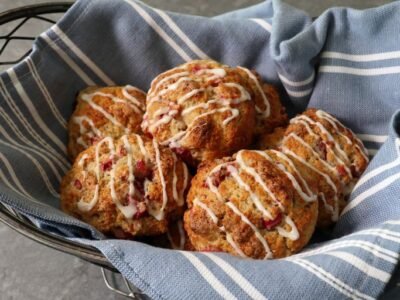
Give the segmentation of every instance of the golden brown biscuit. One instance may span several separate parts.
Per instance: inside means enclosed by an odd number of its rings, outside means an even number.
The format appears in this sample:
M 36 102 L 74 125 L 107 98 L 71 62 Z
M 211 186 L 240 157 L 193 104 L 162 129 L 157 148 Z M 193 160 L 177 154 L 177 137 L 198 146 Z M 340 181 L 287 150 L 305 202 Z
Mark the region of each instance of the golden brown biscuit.
M 151 134 L 158 142 L 164 145 L 168 145 L 186 161 L 194 165 L 203 160 L 227 155 L 250 144 L 253 138 L 255 122 L 255 114 L 254 95 L 249 83 L 249 79 L 236 69 L 225 66 L 213 61 L 203 60 L 205 61 L 193 61 L 163 73 L 153 80 L 147 98 L 147 109 L 142 126 L 144 132 Z
M 147 98 L 147 109 L 142 126 L 143 131 L 152 136 L 161 144 L 168 145 L 187 162 L 194 165 L 203 160 L 212 159 L 229 155 L 240 149 L 248 147 L 252 141 L 254 134 L 259 131 L 259 126 L 271 126 L 281 122 L 282 117 L 271 115 L 277 111 L 282 112 L 282 107 L 279 102 L 279 98 L 272 87 L 266 85 L 265 89 L 270 94 L 274 103 L 270 104 L 261 84 L 255 74 L 244 68 L 234 68 L 209 60 L 200 60 L 190 62 L 165 72 L 161 74 L 153 80 Z
M 305 246 L 311 237 L 315 228 L 318 211 L 317 197 L 313 190 L 296 169 L 292 161 L 285 155 L 277 151 L 261 151 L 241 150 L 233 157 L 204 162 L 200 165 L 197 175 L 193 178 L 187 201 L 189 209 L 184 214 L 184 225 L 193 246 L 198 251 L 221 251 L 244 257 L 261 258 L 276 258 L 285 257 L 297 252 Z
M 288 118 L 284 107 L 281 102 L 278 90 L 272 84 L 263 83 L 259 75 L 256 71 L 251 71 L 242 67 L 236 67 L 241 71 L 243 76 L 248 76 L 250 85 L 255 95 L 254 102 L 255 100 L 256 116 L 256 123 L 255 134 L 257 135 L 271 132 L 275 128 L 279 126 L 283 126 L 287 124 Z
M 146 94 L 142 91 L 134 87 L 128 85 L 123 87 L 89 87 L 79 93 L 76 108 L 70 119 L 68 128 L 69 134 L 68 152 L 71 160 L 73 161 L 79 153 L 87 148 L 103 137 L 110 136 L 114 138 L 118 138 L 125 134 L 140 132 L 140 126 L 145 108 L 145 100 Z
M 122 238 L 160 234 L 166 232 L 169 220 L 174 220 L 181 216 L 183 212 L 185 192 L 189 181 L 189 174 L 186 166 L 170 149 L 159 146 L 155 141 L 133 134 L 123 136 L 117 140 L 107 137 L 101 140 L 80 154 L 71 169 L 64 178 L 61 185 L 61 206 L 64 211 L 92 225 L 103 233 L 110 234 Z
M 256 121 L 255 134 L 258 135 L 272 132 L 274 128 L 287 125 L 288 119 L 285 108 L 282 104 L 277 88 L 270 84 L 262 83 L 261 79 L 257 72 L 248 70 L 248 69 L 241 67 L 237 68 L 249 77 L 250 85 L 255 95 L 254 99 L 256 111 Z
M 261 134 L 267 132 L 272 132 L 276 127 L 283 126 L 287 125 L 288 121 L 288 117 L 286 113 L 285 107 L 282 105 L 278 91 L 273 85 L 267 84 L 263 84 L 263 90 L 269 102 L 270 106 L 270 115 L 264 119 L 259 115 L 257 128 L 256 133 Z
M 323 111 L 314 109 L 308 109 L 307 111 L 291 120 L 289 126 L 286 131 L 281 147 L 282 151 L 294 159 L 297 165 L 302 165 L 303 174 L 308 177 L 311 172 L 312 177 L 319 178 L 319 188 L 320 208 L 318 224 L 322 228 L 330 225 L 335 222 L 346 203 L 345 198 L 351 191 L 354 185 L 366 168 L 368 161 L 368 157 L 365 149 L 361 141 L 347 128 L 335 118 Z
M 259 135 L 256 139 L 255 145 L 255 149 L 265 150 L 268 149 L 278 149 L 281 145 L 286 129 L 285 127 L 276 127 L 272 133 L 267 133 Z

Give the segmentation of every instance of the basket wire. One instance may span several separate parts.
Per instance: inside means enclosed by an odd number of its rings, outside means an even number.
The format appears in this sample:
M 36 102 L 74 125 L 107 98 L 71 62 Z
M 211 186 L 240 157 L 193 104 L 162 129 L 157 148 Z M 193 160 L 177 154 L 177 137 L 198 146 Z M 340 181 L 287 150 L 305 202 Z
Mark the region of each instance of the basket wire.
M 12 229 L 28 238 L 48 247 L 80 258 L 101 268 L 102 275 L 104 282 L 108 289 L 115 293 L 126 297 L 130 299 L 143 299 L 143 293 L 135 287 L 115 269 L 100 251 L 93 247 L 74 242 L 57 235 L 44 231 L 39 228 L 27 217 L 23 215 L 4 203 L 0 202 L 0 221 Z M 60 3 L 55 3 L 37 4 L 18 8 L 7 11 L 0 14 L 0 28 L 4 28 L 9 29 L 8 33 L 0 35 L 0 68 L 3 70 L 24 60 L 32 51 L 31 44 L 37 37 L 18 33 L 30 20 L 34 20 L 46 23 L 47 28 L 56 23 L 53 14 L 64 14 L 73 3 L 71 2 L 62 2 Z M 21 49 L 23 54 L 15 58 L 6 57 L 5 52 L 13 41 L 31 41 L 27 49 Z M 122 281 L 125 288 L 122 288 L 118 281 Z
M 126 297 L 130 299 L 142 299 L 147 298 L 140 290 L 135 287 L 115 269 L 99 250 L 93 247 L 77 243 L 51 233 L 46 232 L 37 227 L 30 219 L 19 213 L 9 206 L 0 201 L 0 221 L 14 230 L 32 240 L 51 248 L 80 258 L 101 268 L 102 275 L 104 282 L 108 289 L 115 293 Z M 65 13 L 73 3 L 71 2 L 60 2 L 56 3 L 37 4 L 18 8 L 7 11 L 0 14 L 0 27 L 14 21 L 18 21 L 14 27 L 6 34 L 0 36 L 0 71 L 4 69 L 20 62 L 31 53 L 31 47 L 26 48 L 22 55 L 15 59 L 4 58 L 4 53 L 12 41 L 34 41 L 37 36 L 21 35 L 14 34 L 31 20 L 35 20 L 46 22 L 49 26 L 56 23 L 55 19 L 49 15 L 57 13 Z M 395 279 L 400 277 L 400 267 L 397 267 L 396 271 L 388 285 L 384 294 L 379 299 L 398 299 L 398 291 L 400 288 L 400 283 Z M 123 282 L 124 288 L 117 284 L 118 280 Z

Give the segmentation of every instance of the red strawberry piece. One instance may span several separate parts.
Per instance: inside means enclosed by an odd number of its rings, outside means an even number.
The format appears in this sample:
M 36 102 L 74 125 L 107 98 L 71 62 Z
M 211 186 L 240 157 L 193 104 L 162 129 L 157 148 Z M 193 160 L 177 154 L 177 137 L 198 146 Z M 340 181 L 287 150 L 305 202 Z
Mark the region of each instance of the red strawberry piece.
M 151 139 L 153 138 L 153 136 L 150 132 L 146 130 L 144 133 L 145 136 Z
M 150 176 L 151 174 L 151 169 L 147 166 L 145 161 L 143 160 L 139 160 L 136 162 L 135 169 L 135 176 L 139 178 L 146 178 Z
M 346 170 L 344 165 L 338 165 L 336 168 L 338 172 L 341 176 L 346 176 L 347 174 Z
M 222 181 L 226 179 L 226 177 L 230 176 L 230 172 L 228 171 L 226 167 L 224 167 L 220 169 L 219 172 L 215 173 L 213 176 L 212 180 L 213 184 L 217 187 L 220 185 Z
M 193 71 L 196 72 L 200 71 L 202 68 L 200 65 L 194 65 L 193 67 Z
M 263 220 L 263 224 L 264 226 L 267 230 L 271 230 L 281 223 L 282 219 L 282 213 L 279 213 L 274 219 L 270 220 Z
M 125 147 L 121 147 L 119 152 L 121 156 L 126 156 L 127 155 L 127 151 Z
M 108 159 L 108 160 L 102 163 L 101 165 L 101 169 L 103 172 L 111 170 L 111 168 L 113 164 L 113 163 L 112 159 Z
M 221 252 L 221 249 L 215 246 L 207 245 L 209 246 L 207 246 L 200 251 L 204 252 Z
M 138 202 L 136 206 L 137 210 L 137 211 L 133 217 L 134 219 L 138 219 L 142 217 L 147 215 L 147 207 L 145 203 L 143 202 Z
M 78 179 L 77 178 L 74 182 L 74 186 L 78 189 L 80 190 L 82 188 L 82 184 L 80 180 Z

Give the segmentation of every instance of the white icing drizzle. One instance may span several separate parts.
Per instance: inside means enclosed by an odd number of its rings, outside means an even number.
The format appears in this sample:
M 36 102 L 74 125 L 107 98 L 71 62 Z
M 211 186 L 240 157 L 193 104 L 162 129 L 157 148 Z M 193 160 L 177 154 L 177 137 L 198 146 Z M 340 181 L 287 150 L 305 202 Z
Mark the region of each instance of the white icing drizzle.
M 340 132 L 337 126 L 337 124 L 340 124 L 341 127 L 344 128 L 335 118 L 323 111 L 319 110 L 316 113 L 317 117 L 318 117 L 325 120 L 331 124 L 336 130 L 338 134 L 340 134 L 346 141 L 350 146 L 352 143 L 352 141 L 345 135 Z
M 145 147 L 144 144 L 144 142 L 140 135 L 135 134 L 139 147 L 139 148 L 141 152 L 145 158 L 147 161 L 149 157 Z
M 112 137 L 106 137 L 97 144 L 95 150 L 95 174 L 97 182 L 94 194 L 90 202 L 86 202 L 81 199 L 78 203 L 78 209 L 86 212 L 92 210 L 98 201 L 99 194 L 100 170 L 101 164 L 99 154 L 100 149 L 103 144 L 107 143 L 110 153 L 110 157 L 112 164 L 110 169 L 103 172 L 109 172 L 110 178 L 109 185 L 111 197 L 116 206 L 127 219 L 132 219 L 138 210 L 134 203 L 130 203 L 126 206 L 122 205 L 118 199 L 115 189 L 115 165 L 114 161 L 115 155 L 115 146 Z M 134 160 L 132 146 L 127 135 L 121 137 L 124 147 L 127 153 L 128 177 L 129 188 L 128 193 L 129 198 L 133 197 L 135 193 L 135 188 L 134 183 L 135 179 L 134 174 Z M 149 213 L 158 220 L 164 219 L 164 210 L 168 200 L 166 189 L 166 185 L 162 170 L 160 154 L 160 151 L 157 144 L 153 139 L 153 146 L 155 151 L 156 157 L 157 168 L 159 172 L 160 179 L 163 191 L 163 203 L 160 211 L 154 212 L 149 209 Z M 143 155 L 144 159 L 148 160 L 149 157 L 141 137 L 135 134 L 138 144 L 139 149 Z M 79 166 L 83 166 L 84 160 L 87 159 L 87 154 L 84 154 L 78 163 Z M 144 185 L 146 191 L 149 183 L 149 180 L 145 178 Z M 184 183 L 186 188 L 187 182 L 187 173 L 185 173 Z
M 240 216 L 242 221 L 250 226 L 255 233 L 256 238 L 260 241 L 264 248 L 265 252 L 266 253 L 265 258 L 272 258 L 272 253 L 267 242 L 260 232 L 256 227 L 232 202 L 227 202 L 226 205 L 236 214 Z
M 217 100 L 210 100 L 205 103 L 200 103 L 196 105 L 191 106 L 182 110 L 182 116 L 184 116 L 190 113 L 195 110 L 200 108 L 205 109 L 209 109 L 210 104 L 214 104 L 218 102 Z
M 337 125 L 341 126 L 342 130 L 346 128 L 336 119 L 332 116 L 325 112 L 320 110 L 319 109 L 316 113 L 316 114 L 319 118 L 324 119 L 330 123 L 337 131 L 339 135 L 343 137 L 349 145 L 353 144 L 350 138 L 343 134 L 339 131 Z M 350 132 L 352 136 L 357 143 L 355 146 L 359 151 L 367 162 L 369 161 L 368 156 L 368 152 L 361 141 L 359 140 L 351 129 L 347 128 Z
M 276 164 L 278 168 L 282 170 L 286 175 L 291 182 L 293 186 L 303 200 L 307 202 L 312 202 L 317 200 L 317 195 L 312 192 L 309 187 L 307 183 L 297 170 L 294 165 L 292 161 L 284 154 L 278 151 L 274 150 L 268 150 L 273 153 L 278 157 L 283 160 L 291 167 L 292 171 L 299 179 L 301 181 L 301 185 L 284 164 L 278 163 L 273 161 L 273 160 L 266 152 L 262 151 L 254 151 L 266 159 Z M 305 188 L 305 192 L 304 192 L 301 186 Z
M 201 207 L 202 209 L 206 211 L 208 215 L 211 219 L 213 223 L 218 224 L 218 218 L 210 208 L 197 198 L 195 198 L 193 202 L 193 205 Z
M 94 96 L 98 96 L 105 97 L 110 99 L 114 102 L 116 103 L 120 103 L 125 104 L 132 108 L 135 112 L 140 114 L 142 113 L 142 109 L 141 108 L 140 103 L 137 99 L 132 96 L 131 96 L 128 94 L 130 96 L 130 100 L 133 99 L 137 100 L 135 102 L 131 101 L 128 101 L 124 99 L 122 99 L 111 94 L 100 92 L 95 92 L 91 94 L 86 94 L 82 95 L 82 99 L 84 95 L 86 98 L 90 97 L 93 99 Z
M 85 153 L 85 155 L 84 153 L 78 162 L 78 166 L 81 167 L 85 164 L 84 163 L 88 156 L 89 155 Z
M 78 162 L 78 166 L 82 168 L 83 167 L 86 160 L 88 158 L 88 154 L 84 153 Z M 86 180 L 87 172 L 84 168 L 83 168 L 81 173 L 82 173 L 83 180 Z
M 145 92 L 137 88 L 130 85 L 126 85 L 126 86 L 122 88 L 122 93 L 125 98 L 131 102 L 138 108 L 142 111 L 142 108 L 144 104 L 135 97 L 128 92 L 131 91 L 136 91 L 143 94 L 145 97 L 146 93 Z
M 331 208 L 327 210 L 331 212 L 332 212 L 331 219 L 332 217 L 332 221 L 336 221 L 338 218 L 338 196 L 337 198 L 338 191 L 335 185 L 330 176 L 322 172 L 309 163 L 304 159 L 289 149 L 282 143 L 282 151 L 287 154 L 293 157 L 304 165 L 306 166 L 323 177 L 329 186 L 331 187 L 335 194 L 334 199 L 334 206 L 329 205 L 326 201 L 323 202 L 327 205 L 324 206 L 330 206 Z M 320 196 L 322 195 L 321 193 Z
M 219 192 L 218 188 L 213 184 L 211 176 L 216 173 L 220 171 L 222 168 L 227 167 L 229 163 L 224 163 L 219 165 L 218 165 L 212 169 L 207 178 L 206 177 L 206 182 L 211 191 L 212 192 L 216 195 L 218 200 L 222 202 L 224 202 L 224 200 L 222 196 Z
M 102 135 L 100 130 L 96 127 L 91 119 L 86 116 L 78 116 L 73 118 L 73 122 L 77 124 L 78 124 L 79 128 L 80 136 L 76 139 L 77 143 L 81 145 L 85 148 L 88 148 L 89 146 L 83 139 L 83 134 L 87 134 L 89 138 L 91 138 L 95 136 L 100 137 Z M 83 123 L 83 122 L 87 122 L 89 124 L 90 130 L 85 127 Z
M 294 139 L 301 144 L 310 151 L 312 155 L 318 159 L 326 168 L 330 170 L 336 175 L 338 175 L 338 172 L 336 168 L 328 163 L 322 158 L 321 158 L 320 154 L 316 152 L 313 148 L 297 135 L 295 133 L 291 133 L 283 139 L 282 144 L 284 144 L 289 138 L 293 138 Z
M 231 234 L 226 232 L 225 228 L 222 226 L 220 229 L 225 231 L 226 233 L 226 239 L 227 241 L 241 257 L 247 258 L 247 257 L 237 244 L 235 242 Z
M 196 72 L 196 75 L 210 74 L 214 75 L 205 79 L 208 81 L 212 81 L 216 79 L 225 77 L 226 76 L 226 72 L 224 69 L 220 68 L 215 68 L 217 69 L 202 69 Z
M 239 97 L 231 99 L 211 99 L 206 103 L 197 104 L 193 106 L 185 107 L 180 114 L 184 116 L 197 109 L 201 109 L 208 110 L 210 104 L 217 104 L 216 108 L 210 111 L 206 111 L 192 119 L 185 129 L 177 133 L 171 138 L 161 143 L 163 146 L 172 143 L 171 147 L 180 146 L 180 141 L 184 139 L 186 135 L 190 133 L 193 126 L 199 119 L 215 113 L 221 113 L 229 111 L 231 116 L 226 117 L 221 125 L 225 126 L 239 115 L 239 110 L 230 106 L 252 99 L 250 95 L 241 85 L 231 82 L 226 83 L 220 83 L 226 86 L 237 89 L 240 93 Z M 210 69 L 202 69 L 195 72 L 194 75 L 205 75 L 209 74 L 212 76 L 207 76 L 203 78 L 191 78 L 187 76 L 191 74 L 185 69 L 191 64 L 187 64 L 177 69 L 172 69 L 170 72 L 176 72 L 161 79 L 159 82 L 153 81 L 149 94 L 147 108 L 149 109 L 153 102 L 160 102 L 160 97 L 171 91 L 176 90 L 182 82 L 191 81 L 199 81 L 204 80 L 208 81 L 225 77 L 227 72 L 222 68 Z M 148 130 L 150 133 L 154 133 L 157 128 L 163 124 L 167 124 L 178 115 L 178 108 L 172 109 L 165 107 L 155 111 L 150 122 L 148 121 L 142 123 L 143 128 Z M 199 88 L 190 91 L 177 99 L 177 105 L 179 106 L 184 104 L 194 96 L 207 90 L 203 88 Z M 170 80 L 177 80 L 174 82 L 165 86 L 163 90 L 159 91 L 157 96 L 153 97 L 159 88 Z M 160 119 L 156 120 L 159 115 L 163 115 Z M 213 90 L 215 88 L 211 87 L 207 89 Z M 175 71 L 179 69 L 180 73 Z
M 335 207 L 330 205 L 327 203 L 325 195 L 323 193 L 319 193 L 319 197 L 320 197 L 324 205 L 325 210 L 329 212 L 332 215 L 336 214 L 335 213 Z M 338 219 L 332 217 L 332 221 L 336 221 Z
M 183 224 L 181 220 L 180 220 L 176 222 L 178 229 L 180 237 L 179 245 L 176 245 L 171 235 L 170 230 L 167 231 L 167 236 L 170 243 L 173 249 L 178 250 L 184 250 L 185 241 L 186 241 L 185 233 L 183 228 Z
M 263 189 L 268 195 L 277 205 L 282 211 L 284 211 L 284 207 L 282 205 L 277 199 L 275 195 L 269 188 L 262 179 L 260 175 L 258 174 L 254 168 L 247 166 L 243 159 L 242 154 L 245 150 L 242 150 L 237 153 L 236 160 L 242 170 L 247 173 L 250 174 Z M 272 215 L 267 218 L 272 219 Z
M 250 186 L 245 183 L 241 178 L 239 174 L 237 169 L 231 166 L 228 166 L 228 170 L 241 188 L 245 189 L 249 194 L 251 199 L 257 208 L 257 209 L 261 211 L 264 216 L 265 217 L 269 219 L 273 219 L 272 215 L 271 214 L 262 204 L 258 196 L 251 190 Z M 274 196 L 271 192 L 270 195 Z M 267 187 L 268 191 L 270 190 Z
M 93 102 L 93 97 L 97 94 L 95 93 L 91 94 L 84 94 L 81 96 L 82 100 L 86 102 L 94 109 L 98 111 L 102 114 L 103 114 L 105 118 L 106 118 L 115 125 L 120 127 L 124 129 L 125 133 L 127 134 L 131 131 L 123 125 L 117 120 L 109 113 L 102 108 L 102 107 L 98 105 Z
M 240 210 L 231 202 L 223 198 L 219 191 L 218 187 L 214 185 L 212 176 L 225 168 L 230 176 L 236 181 L 238 185 L 248 193 L 250 198 L 259 211 L 263 214 L 265 218 L 272 220 L 273 216 L 263 205 L 260 199 L 252 190 L 248 184 L 244 182 L 240 176 L 238 168 L 234 167 L 232 162 L 227 162 L 218 165 L 211 170 L 205 180 L 211 192 L 215 194 L 218 200 L 225 204 L 247 224 L 251 227 L 257 237 L 264 247 L 267 258 L 272 258 L 272 253 L 270 250 L 267 242 L 260 232 Z M 298 173 L 292 161 L 285 155 L 276 151 L 277 155 L 291 167 L 301 182 L 302 186 L 294 176 L 290 173 L 286 167 L 282 164 L 281 170 L 287 175 L 296 190 L 302 199 L 309 202 L 317 199 L 316 195 L 312 193 L 304 178 Z M 265 192 L 276 204 L 284 214 L 285 209 L 262 179 L 255 169 L 246 164 L 242 156 L 244 152 L 250 150 L 240 150 L 236 156 L 236 162 L 241 170 L 252 176 L 256 182 L 260 185 Z M 299 232 L 293 220 L 286 214 L 283 220 L 291 229 L 287 230 L 282 226 L 277 226 L 277 232 L 282 236 L 291 240 L 295 240 L 299 239 Z M 194 203 L 200 206 L 207 211 L 214 223 L 218 224 L 218 219 L 211 209 L 201 202 L 196 198 Z M 261 151 L 250 151 L 259 154 L 266 159 L 272 161 L 271 157 Z M 305 192 L 303 191 L 302 187 L 304 188 Z
M 239 115 L 239 111 L 236 109 L 229 108 L 225 107 L 222 108 L 214 109 L 210 111 L 204 113 L 197 116 L 193 119 L 192 124 L 196 121 L 209 115 L 211 115 L 217 112 L 221 113 L 227 111 L 228 111 L 232 112 L 232 116 L 229 117 L 225 119 L 222 123 L 224 125 L 228 124 L 228 123 Z
M 149 126 L 149 130 L 152 131 L 162 124 L 166 124 L 170 122 L 178 112 L 177 110 L 168 110 L 170 109 L 163 107 L 165 108 L 161 108 L 155 112 L 155 116 L 159 116 L 160 115 L 165 114 L 164 116 Z
M 127 158 L 128 170 L 129 174 L 128 175 L 128 182 L 129 188 L 128 193 L 129 197 L 133 197 L 135 192 L 134 181 L 135 180 L 133 166 L 133 161 L 132 148 L 127 136 L 125 134 L 122 138 L 123 144 L 124 142 L 124 147 L 127 153 Z
M 161 145 L 166 146 L 170 145 L 172 147 L 179 147 L 180 145 L 178 141 L 179 139 L 180 141 L 185 134 L 186 134 L 186 131 L 181 131 L 179 132 L 170 138 L 160 143 Z
M 293 163 L 292 160 L 283 153 L 276 150 L 268 150 L 273 153 L 278 157 L 286 162 L 292 169 L 292 171 L 297 177 L 300 181 L 301 182 L 301 186 L 305 188 L 305 193 L 298 182 L 294 176 L 290 173 L 286 167 L 285 168 L 288 176 L 289 178 L 289 174 L 294 178 L 290 180 L 292 182 L 293 186 L 297 191 L 304 201 L 309 202 L 316 201 L 318 196 L 314 194 L 309 187 L 307 182 L 299 172 Z
M 334 143 L 335 148 L 340 155 L 342 159 L 348 162 L 350 161 L 348 156 L 343 150 L 340 146 L 335 140 L 328 130 L 324 127 L 322 123 L 313 120 L 307 116 L 303 115 L 301 115 L 296 118 L 295 118 L 291 120 L 295 122 L 297 118 L 299 119 L 303 119 L 307 122 L 309 123 L 317 126 L 323 134 L 325 134 L 329 141 L 333 143 Z
M 224 85 L 229 87 L 233 87 L 239 90 L 240 94 L 239 98 L 227 99 L 230 104 L 238 104 L 245 101 L 250 100 L 251 98 L 250 94 L 240 85 L 236 83 L 224 83 Z
M 233 239 L 230 233 L 227 232 L 224 226 L 218 226 L 218 222 L 218 218 L 211 209 L 197 198 L 195 198 L 193 202 L 193 205 L 201 207 L 202 209 L 206 211 L 208 215 L 213 222 L 213 223 L 217 225 L 220 231 L 224 232 L 225 233 L 227 242 L 231 245 L 234 250 L 242 257 L 247 257 Z
M 307 122 L 304 121 L 300 119 L 299 119 L 295 121 L 297 122 L 296 123 L 303 125 L 306 129 L 308 133 L 309 134 L 313 137 L 317 139 L 320 137 L 315 133 L 313 131 Z M 293 119 L 289 121 L 291 122 L 289 123 L 293 124 L 294 123 Z
M 156 156 L 156 161 L 157 167 L 159 174 L 160 179 L 162 188 L 162 192 L 163 202 L 161 207 L 159 211 L 158 212 L 151 209 L 149 209 L 149 214 L 150 214 L 156 219 L 159 221 L 163 219 L 164 217 L 164 211 L 168 201 L 168 197 L 166 189 L 166 184 L 164 176 L 162 171 L 162 167 L 160 153 L 159 147 L 157 142 L 153 139 L 152 141 Z
M 334 144 L 334 149 L 338 152 L 339 156 L 335 153 L 335 151 L 331 148 L 329 144 L 327 145 L 331 152 L 335 158 L 335 160 L 339 162 L 344 168 L 349 177 L 351 178 L 353 177 L 351 171 L 347 166 L 347 165 L 350 161 L 349 157 L 348 156 L 343 150 L 326 128 L 320 122 L 312 120 L 312 119 L 307 116 L 303 115 L 300 115 L 290 121 L 291 124 L 295 124 L 298 123 L 298 120 L 302 120 L 307 123 L 317 126 L 320 130 L 326 137 L 328 141 Z M 321 159 L 325 161 L 325 159 L 321 157 Z M 323 135 L 320 136 L 323 137 Z
M 149 91 L 148 96 L 153 95 L 154 92 L 158 90 L 160 86 L 161 86 L 166 82 L 172 79 L 173 79 L 189 75 L 189 72 L 185 71 L 181 72 L 178 72 L 171 75 L 165 77 L 159 81 L 158 81 L 156 85 L 154 85 L 154 82 L 159 79 L 157 77 L 152 81 L 150 90 Z M 173 69 L 166 73 L 168 74 L 177 70 L 179 69 L 175 68 Z M 181 70 L 180 68 L 179 70 Z
M 84 121 L 88 123 L 92 131 L 98 136 L 102 135 L 101 134 L 101 133 L 98 129 L 94 124 L 92 120 L 86 116 L 78 116 L 73 118 L 73 121 L 79 125 L 80 129 L 80 134 L 84 134 L 88 131 L 87 130 L 83 125 L 83 123 Z
M 177 80 L 177 81 L 170 85 L 166 88 L 159 92 L 158 95 L 161 96 L 171 91 L 173 91 L 177 89 L 182 82 L 188 81 L 192 81 L 192 79 L 188 77 L 182 77 Z
M 189 99 L 195 95 L 201 92 L 203 92 L 206 90 L 202 88 L 200 89 L 195 89 L 190 92 L 179 98 L 178 98 L 177 102 L 180 106 L 182 104 Z
M 101 146 L 105 143 L 107 143 L 109 148 L 111 151 L 111 156 L 115 155 L 114 154 L 114 145 L 113 141 L 111 137 L 106 137 L 97 144 L 95 150 L 95 173 L 97 182 L 95 187 L 95 191 L 93 196 L 91 200 L 88 202 L 83 201 L 83 199 L 80 200 L 77 205 L 79 210 L 86 212 L 90 211 L 95 206 L 98 201 L 99 190 L 100 172 L 100 162 L 99 153 Z M 113 186 L 113 179 L 109 181 L 111 182 Z
M 286 224 L 288 224 L 291 228 L 291 230 L 290 231 L 286 231 L 283 227 L 279 226 L 277 226 L 277 230 L 280 235 L 287 238 L 291 240 L 297 240 L 299 237 L 300 236 L 297 228 L 293 221 L 289 216 L 285 216 L 284 220 Z
M 264 102 L 265 109 L 263 110 L 257 105 L 256 104 L 256 109 L 257 113 L 262 114 L 260 115 L 264 118 L 268 118 L 270 115 L 270 104 L 268 99 L 264 91 L 260 85 L 259 81 L 256 77 L 249 69 L 242 67 L 237 67 L 240 69 L 246 72 L 246 73 L 249 77 L 255 84 L 258 91 L 261 95 L 263 99 L 263 104 Z
M 254 168 L 247 166 L 242 157 L 242 153 L 247 150 L 242 150 L 237 153 L 236 159 L 241 169 L 252 176 L 274 202 L 275 202 L 282 212 L 285 212 L 285 210 L 281 203 L 278 201 L 275 195 L 269 188 L 262 179 L 260 175 L 258 174 Z M 277 226 L 278 233 L 290 239 L 294 239 L 295 240 L 299 238 L 298 230 L 289 216 L 285 216 L 285 220 L 291 223 L 290 224 L 292 229 L 290 233 L 287 233 L 281 226 Z M 262 211 L 265 216 L 269 219 L 272 219 L 272 215 L 267 211 L 267 215 L 262 209 L 265 210 L 259 198 L 256 195 L 259 206 L 255 203 L 257 208 Z M 266 153 L 259 151 L 251 151 L 257 153 L 261 155 L 268 160 L 270 159 Z M 247 186 L 249 190 L 243 185 L 242 187 L 246 189 L 249 193 L 252 193 L 249 186 Z M 235 177 L 233 173 L 231 174 Z

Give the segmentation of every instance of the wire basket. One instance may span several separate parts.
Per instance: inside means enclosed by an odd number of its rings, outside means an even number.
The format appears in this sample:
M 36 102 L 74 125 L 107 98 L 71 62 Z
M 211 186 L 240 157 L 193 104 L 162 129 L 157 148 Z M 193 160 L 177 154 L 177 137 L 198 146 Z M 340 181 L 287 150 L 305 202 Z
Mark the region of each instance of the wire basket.
M 40 229 L 26 217 L 17 212 L 10 207 L 0 202 L 0 221 L 22 235 L 41 244 L 54 249 L 74 256 L 100 267 L 106 287 L 116 293 L 127 297 L 131 299 L 140 299 L 147 298 L 144 294 L 125 279 L 110 263 L 102 253 L 93 247 L 77 243 Z M 47 29 L 51 24 L 55 24 L 54 14 L 61 14 L 66 12 L 73 3 L 71 2 L 60 2 L 56 3 L 37 4 L 18 8 L 0 13 L 0 28 L 5 27 L 10 27 L 8 33 L 0 36 L 0 71 L 4 70 L 9 67 L 23 60 L 31 51 L 31 45 L 37 36 L 19 34 L 20 29 L 27 25 L 30 20 L 36 20 L 44 23 Z M 384 294 L 379 298 L 384 299 L 399 299 L 400 284 L 399 280 L 400 276 L 400 269 L 398 266 L 396 271 L 388 285 Z M 21 55 L 15 58 L 5 58 L 4 53 L 10 45 L 10 44 L 16 41 L 21 41 L 30 42 L 25 49 L 19 49 Z M 120 276 L 122 281 L 125 288 L 121 287 L 116 276 Z
M 143 294 L 123 277 L 119 273 L 110 263 L 100 251 L 93 247 L 77 243 L 56 235 L 41 230 L 26 217 L 20 214 L 11 208 L 0 202 L 0 221 L 14 230 L 28 238 L 41 244 L 62 252 L 75 256 L 100 267 L 106 286 L 114 292 L 132 299 L 140 299 Z M 9 32 L 0 36 L 0 68 L 4 70 L 21 61 L 30 54 L 32 42 L 37 37 L 24 33 L 24 26 L 28 27 L 30 22 L 34 21 L 43 23 L 38 26 L 46 29 L 56 22 L 57 17 L 53 14 L 64 14 L 73 3 L 70 2 L 38 4 L 18 8 L 7 11 L 0 14 L 0 28 L 4 28 Z M 14 45 L 13 50 L 19 54 L 15 57 L 10 58 L 4 53 L 14 44 L 21 41 L 25 41 L 24 45 Z M 117 282 L 120 276 L 126 288 L 121 288 Z M 15 46 L 19 48 L 15 51 Z

